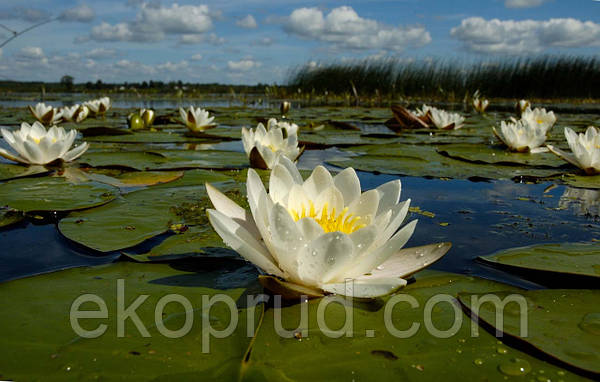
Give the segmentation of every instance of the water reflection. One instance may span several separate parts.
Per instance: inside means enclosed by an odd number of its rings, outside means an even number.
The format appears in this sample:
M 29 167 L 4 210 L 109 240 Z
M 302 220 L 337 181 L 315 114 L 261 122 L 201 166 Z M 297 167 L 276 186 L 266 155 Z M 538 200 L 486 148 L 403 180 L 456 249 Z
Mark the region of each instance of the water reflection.
M 578 215 L 598 219 L 600 216 L 600 190 L 595 190 L 575 188 L 567 187 L 560 198 L 558 206 L 561 209 L 567 209 Z

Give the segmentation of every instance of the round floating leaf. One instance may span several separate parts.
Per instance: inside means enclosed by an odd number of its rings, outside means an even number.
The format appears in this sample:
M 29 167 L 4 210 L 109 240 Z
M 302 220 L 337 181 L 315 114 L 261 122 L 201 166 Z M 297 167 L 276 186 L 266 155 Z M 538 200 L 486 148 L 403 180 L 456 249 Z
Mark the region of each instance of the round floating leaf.
M 17 178 L 48 173 L 49 171 L 42 166 L 33 166 L 27 167 L 20 165 L 8 164 L 4 163 L 0 163 L 0 181 L 8 180 L 12 179 Z
M 180 178 L 184 175 L 184 171 L 145 171 L 123 172 L 116 170 L 106 170 L 100 173 L 94 172 L 95 173 L 86 172 L 85 175 L 91 179 L 101 182 L 110 184 L 120 188 L 133 187 L 139 187 L 150 186 L 172 182 Z
M 354 300 L 350 309 L 352 320 L 347 337 L 343 332 L 335 338 L 333 331 L 342 329 L 347 319 L 345 310 L 339 302 L 345 299 L 339 298 L 328 305 L 323 316 L 327 327 L 318 324 L 318 305 L 337 297 L 327 297 L 280 308 L 275 307 L 266 311 L 261 327 L 250 352 L 250 358 L 243 368 L 243 380 L 288 380 L 295 381 L 318 380 L 381 380 L 438 381 L 442 378 L 455 379 L 457 375 L 466 380 L 502 380 L 516 376 L 510 368 L 518 358 L 525 367 L 519 376 L 526 376 L 527 380 L 542 377 L 569 380 L 584 380 L 574 374 L 505 345 L 488 332 L 481 330 L 478 337 L 471 336 L 471 321 L 461 310 L 452 296 L 467 291 L 496 294 L 498 290 L 521 291 L 506 285 L 478 278 L 438 272 L 428 271 L 416 275 L 416 282 L 399 291 L 401 301 L 387 309 L 386 305 L 398 296 L 367 302 Z M 390 330 L 407 331 L 417 325 L 415 334 L 397 338 Z M 431 320 L 425 320 L 426 304 L 441 296 L 440 302 L 430 306 Z M 299 323 L 302 309 L 307 309 L 307 322 L 305 326 Z M 448 338 L 430 333 L 431 328 L 447 333 Z M 278 333 L 278 327 L 287 331 L 285 338 Z M 418 305 L 413 309 L 407 302 L 410 298 Z M 306 365 L 321 365 L 318 367 L 306 367 Z M 432 324 L 428 330 L 425 322 Z
M 0 229 L 20 222 L 24 220 L 24 216 L 22 212 L 10 209 L 6 210 L 7 209 L 0 209 Z
M 2 361 L 2 379 L 19 380 L 117 380 L 125 378 L 140 380 L 198 380 L 202 379 L 235 380 L 245 352 L 252 338 L 247 335 L 247 322 L 258 323 L 262 307 L 246 308 L 243 287 L 256 278 L 250 267 L 238 262 L 232 269 L 231 262 L 224 264 L 202 262 L 204 261 L 167 264 L 146 264 L 123 262 L 105 266 L 74 269 L 0 284 L 0 292 L 7 304 L 0 313 L 3 330 L 3 345 L 0 350 Z M 91 295 L 106 306 L 106 318 L 80 318 L 71 326 L 70 312 L 76 299 L 85 294 Z M 239 318 L 230 335 L 219 339 L 211 335 L 208 343 L 203 343 L 203 335 L 208 334 L 207 317 L 212 329 L 221 331 L 228 327 L 232 314 L 230 308 L 222 302 L 209 306 L 202 298 L 218 295 L 233 302 L 243 302 L 234 311 Z M 96 338 L 83 338 L 73 330 L 77 325 L 88 332 L 106 325 L 106 331 Z M 234 273 L 238 278 L 236 289 L 218 290 L 213 286 L 223 284 L 225 278 L 230 285 Z M 99 303 L 84 299 L 79 311 L 99 311 Z M 119 318 L 117 312 L 119 306 L 133 310 L 131 318 Z M 164 296 L 175 294 L 178 299 L 161 300 Z M 119 335 L 118 322 L 124 322 L 123 333 Z M 228 362 L 237 363 L 237 367 L 222 368 Z M 187 302 L 191 310 L 187 312 L 180 301 Z M 191 323 L 190 331 L 185 330 L 186 319 Z M 134 321 L 135 317 L 139 318 L 139 328 Z M 255 319 L 249 322 L 248 315 L 252 315 Z M 184 328 L 181 333 L 169 334 Z
M 538 290 L 519 292 L 520 298 L 525 298 L 527 311 L 521 311 L 521 307 L 516 303 L 507 304 L 504 309 L 502 326 L 498 327 L 496 319 L 496 306 L 490 303 L 477 304 L 476 310 L 472 294 L 459 294 L 459 301 L 484 322 L 511 337 L 530 345 L 554 358 L 600 378 L 600 291 L 594 290 Z M 528 324 L 527 329 L 524 333 L 521 328 L 521 318 L 525 313 Z M 509 293 L 497 293 L 498 297 L 503 300 L 508 297 Z
M 477 144 L 464 144 L 452 144 L 440 146 L 438 152 L 449 157 L 476 163 L 493 164 L 522 165 L 540 167 L 561 167 L 565 165 L 564 161 L 550 153 L 531 154 L 529 153 L 517 153 L 508 151 L 505 147 L 495 146 L 491 147 L 487 145 Z
M 600 189 L 600 175 L 593 176 L 581 175 L 574 175 L 568 174 L 561 177 L 560 180 L 564 183 L 570 186 L 581 188 L 594 189 Z
M 167 232 L 173 224 L 202 225 L 209 224 L 204 210 L 211 205 L 206 196 L 204 182 L 213 180 L 209 171 L 203 180 L 201 176 L 196 178 L 196 183 L 190 186 L 183 186 L 175 187 L 177 182 L 183 182 L 185 178 L 175 182 L 129 193 L 109 205 L 81 212 L 73 213 L 60 221 L 58 227 L 61 233 L 71 240 L 97 251 L 108 252 L 131 247 L 141 243 L 148 239 Z M 228 187 L 228 184 L 220 184 L 220 188 Z
M 43 178 L 35 178 L 19 179 L 0 184 L 0 205 L 10 207 L 24 212 L 39 211 L 70 211 L 84 209 L 102 205 L 114 200 L 118 194 L 118 189 L 109 185 L 97 182 L 89 181 L 78 183 L 72 183 L 64 178 L 56 177 L 45 177 Z
M 136 152 L 132 151 L 106 152 L 97 152 L 87 153 L 82 156 L 79 161 L 93 167 L 105 167 L 128 168 L 140 171 L 199 168 L 212 169 L 229 169 L 247 167 L 249 162 L 243 153 L 227 151 L 206 150 L 202 151 L 178 150 L 161 150 L 159 151 Z
M 413 176 L 465 179 L 483 178 L 488 179 L 511 179 L 519 177 L 530 177 L 535 178 L 550 177 L 560 173 L 561 169 L 537 168 L 526 166 L 515 166 L 483 164 L 472 163 L 447 157 L 439 154 L 434 146 L 426 145 L 417 145 L 395 144 L 393 145 L 370 145 L 347 148 L 344 150 L 367 154 L 348 158 L 350 159 L 328 161 L 329 164 L 343 168 L 350 167 L 364 171 Z
M 128 252 L 124 252 L 123 254 L 137 261 L 144 262 L 169 260 L 207 254 L 207 250 L 225 246 L 222 240 L 214 231 L 209 224 L 201 226 L 191 226 L 193 227 L 182 226 L 185 232 L 173 235 L 167 238 L 146 252 L 139 254 Z M 222 251 L 216 250 L 224 257 L 230 257 L 239 258 L 236 253 L 228 250 Z M 171 227 L 171 229 L 177 229 L 180 227 Z
M 564 243 L 560 244 L 544 244 L 504 250 L 490 256 L 479 257 L 479 259 L 491 265 L 501 267 L 517 273 L 526 278 L 533 278 L 540 283 L 557 287 L 580 287 L 584 286 L 597 288 L 600 284 L 600 247 L 596 244 L 572 243 Z

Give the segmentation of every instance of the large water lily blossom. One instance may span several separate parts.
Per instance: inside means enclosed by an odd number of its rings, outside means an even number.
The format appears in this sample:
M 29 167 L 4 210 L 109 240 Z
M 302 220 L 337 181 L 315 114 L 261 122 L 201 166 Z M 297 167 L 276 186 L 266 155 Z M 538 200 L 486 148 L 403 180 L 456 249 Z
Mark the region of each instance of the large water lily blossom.
M 110 109 L 111 105 L 111 101 L 109 97 L 104 97 L 97 99 L 88 101 L 83 104 L 87 107 L 88 107 L 91 112 L 96 115 L 102 115 L 106 113 L 106 111 Z
M 585 132 L 578 134 L 568 127 L 565 128 L 564 133 L 572 153 L 572 155 L 556 147 L 550 145 L 546 146 L 555 154 L 572 164 L 584 170 L 586 174 L 591 175 L 600 174 L 600 130 L 590 125 Z
M 413 221 L 398 230 L 403 223 L 408 211 L 410 200 L 400 203 L 401 184 L 399 180 L 392 181 L 372 190 L 361 192 L 360 182 L 353 168 L 348 168 L 333 176 L 322 166 L 316 167 L 308 178 L 304 181 L 294 163 L 283 155 L 271 171 L 268 194 L 257 172 L 252 169 L 248 170 L 247 195 L 250 211 L 245 210 L 211 185 L 205 185 L 215 209 L 208 209 L 209 220 L 224 242 L 271 277 L 261 277 L 264 286 L 280 291 L 284 289 L 311 296 L 333 293 L 367 298 L 381 296 L 392 292 L 407 284 L 405 278 L 442 257 L 450 247 L 450 243 L 441 243 L 409 250 L 400 251 L 413 233 L 417 220 Z
M 543 130 L 545 134 L 553 127 L 556 121 L 556 117 L 552 111 L 547 112 L 544 108 L 536 108 L 532 110 L 531 108 L 527 107 L 521 115 L 521 119 L 524 120 L 531 125 L 532 129 L 536 127 Z
M 46 125 L 52 125 L 58 123 L 62 117 L 62 112 L 55 108 L 50 105 L 46 105 L 45 103 L 37 103 L 35 107 L 32 107 L 30 104 L 28 107 L 33 116 L 40 122 Z
M 277 122 L 276 119 L 272 118 L 268 120 L 266 129 L 262 123 L 259 123 L 255 129 L 242 128 L 242 140 L 245 151 L 249 158 L 252 168 L 271 169 L 275 164 L 280 156 L 284 156 L 293 161 L 294 161 L 301 155 L 302 151 L 298 146 L 298 136 L 297 138 L 298 127 L 296 124 L 285 122 Z
M 77 135 L 77 130 L 71 130 L 67 132 L 61 127 L 54 126 L 46 130 L 44 126 L 37 121 L 30 125 L 24 122 L 19 130 L 12 132 L 4 128 L 0 129 L 2 135 L 7 143 L 15 150 L 17 154 L 12 154 L 0 148 L 0 155 L 10 160 L 25 164 L 44 165 L 60 159 L 67 162 L 75 159 L 82 155 L 88 148 L 87 141 L 70 150 Z
M 195 108 L 191 105 L 187 111 L 183 108 L 179 108 L 179 110 L 182 122 L 193 132 L 202 132 L 206 130 L 218 126 L 213 123 L 214 117 L 210 117 L 209 112 L 201 108 Z
M 548 151 L 544 149 L 540 149 L 540 146 L 546 141 L 546 131 L 535 125 L 530 124 L 525 119 L 517 120 L 513 118 L 510 122 L 501 121 L 500 132 L 493 126 L 493 131 L 497 138 L 503 142 L 510 150 L 518 152 L 530 152 L 534 153 Z
M 432 124 L 439 129 L 450 130 L 455 130 L 460 128 L 463 126 L 465 119 L 464 117 L 457 113 L 453 113 L 447 112 L 443 110 L 435 108 L 430 108 L 428 112 Z

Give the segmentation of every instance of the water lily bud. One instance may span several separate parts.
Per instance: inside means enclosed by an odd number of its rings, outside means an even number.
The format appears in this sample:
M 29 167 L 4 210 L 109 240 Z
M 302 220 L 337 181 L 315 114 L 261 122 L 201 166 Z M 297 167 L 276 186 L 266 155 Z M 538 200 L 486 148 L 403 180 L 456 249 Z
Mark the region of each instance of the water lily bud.
M 145 125 L 144 121 L 140 115 L 136 113 L 129 115 L 128 121 L 128 125 L 130 129 L 135 130 L 144 129 Z
M 291 107 L 291 103 L 288 101 L 283 101 L 280 106 L 280 110 L 282 115 L 283 116 L 288 113 Z

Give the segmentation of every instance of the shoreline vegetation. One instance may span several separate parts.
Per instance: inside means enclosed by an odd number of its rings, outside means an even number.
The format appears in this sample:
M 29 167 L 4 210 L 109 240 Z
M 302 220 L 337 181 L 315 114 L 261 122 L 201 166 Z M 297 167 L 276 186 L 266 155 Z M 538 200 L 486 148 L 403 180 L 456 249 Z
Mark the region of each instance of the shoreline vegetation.
M 582 105 L 593 104 L 595 110 L 600 102 L 600 59 L 596 57 L 546 56 L 535 58 L 517 58 L 509 60 L 489 61 L 467 64 L 456 61 L 437 61 L 425 60 L 408 62 L 398 59 L 370 59 L 326 64 L 310 63 L 291 69 L 285 85 L 258 84 L 254 85 L 200 84 L 177 81 L 166 82 L 149 80 L 138 83 L 105 83 L 100 80 L 95 82 L 75 83 L 73 77 L 66 75 L 57 82 L 34 82 L 0 81 L 0 100 L 44 100 L 49 101 L 96 94 L 109 94 L 123 99 L 204 100 L 220 100 L 245 104 L 275 104 L 284 99 L 291 100 L 301 106 L 316 106 L 335 105 L 385 107 L 395 103 L 406 104 L 417 104 L 421 102 L 437 103 L 441 105 L 470 105 L 473 95 L 477 90 L 492 103 L 491 108 L 499 111 L 514 107 L 515 100 L 524 98 L 540 103 Z

